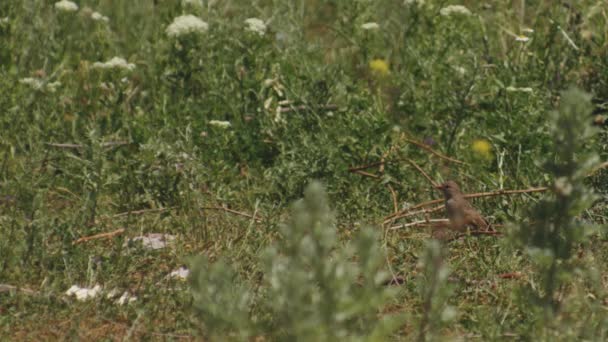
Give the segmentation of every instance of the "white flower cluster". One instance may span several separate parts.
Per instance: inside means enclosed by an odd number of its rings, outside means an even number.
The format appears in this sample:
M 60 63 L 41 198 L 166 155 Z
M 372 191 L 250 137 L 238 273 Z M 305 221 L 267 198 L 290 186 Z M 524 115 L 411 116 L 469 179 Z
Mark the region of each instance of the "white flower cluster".
M 256 33 L 261 36 L 263 36 L 266 32 L 267 27 L 265 23 L 261 19 L 255 18 L 249 18 L 244 21 L 247 26 L 246 30 Z
M 361 25 L 361 28 L 364 30 L 376 30 L 380 28 L 379 24 L 378 24 L 375 22 L 369 22 Z
M 115 304 L 119 305 L 123 305 L 128 304 L 137 300 L 137 297 L 133 296 L 127 291 L 126 291 L 122 293 L 122 294 L 115 302 Z M 107 293 L 106 298 L 110 300 L 115 299 L 121 293 L 120 292 L 117 288 L 113 289 Z
M 129 63 L 123 58 L 119 57 L 113 57 L 113 58 L 106 62 L 96 62 L 93 64 L 93 68 L 102 69 L 122 69 L 126 70 L 131 71 L 135 68 L 135 64 Z
M 71 1 L 66 0 L 62 0 L 55 3 L 54 6 L 58 11 L 67 12 L 74 12 L 78 11 L 79 8 L 77 4 Z
M 530 41 L 531 38 L 527 35 L 534 33 L 534 30 L 530 28 L 523 28 L 521 31 L 525 33 L 519 35 L 515 35 L 515 41 L 524 43 Z
M 185 35 L 191 33 L 205 33 L 208 29 L 208 24 L 199 18 L 193 15 L 184 15 L 175 18 L 171 24 L 167 27 L 166 32 L 169 37 L 177 37 Z
M 228 121 L 213 120 L 209 121 L 209 123 L 210 125 L 215 126 L 221 128 L 229 128 L 231 125 L 232 124 Z
M 4 17 L 6 18 L 0 18 L 0 26 L 2 26 L 9 23 L 10 21 L 9 17 Z
M 440 14 L 443 16 L 461 15 L 465 15 L 468 16 L 472 14 L 470 10 L 464 6 L 460 5 L 450 5 L 445 7 L 440 10 Z
M 37 90 L 45 90 L 51 93 L 54 93 L 61 84 L 61 83 L 57 81 L 48 83 L 46 83 L 42 80 L 38 78 L 27 77 L 20 80 L 19 79 L 19 83 L 27 85 L 31 87 L 32 89 Z
M 506 88 L 507 93 L 508 92 L 517 92 L 528 93 L 532 93 L 533 91 L 533 89 L 529 87 L 518 87 L 510 86 Z
M 74 285 L 67 290 L 65 294 L 68 296 L 75 296 L 78 301 L 84 301 L 95 298 L 102 294 L 103 290 L 101 286 L 98 284 L 91 288 Z M 124 305 L 136 301 L 137 297 L 131 295 L 126 290 L 115 302 L 115 304 Z M 117 297 L 121 293 L 117 289 L 113 289 L 107 293 L 106 298 L 111 300 Z
M 105 16 L 98 12 L 93 12 L 90 17 L 91 17 L 92 20 L 97 21 L 109 22 L 109 18 L 106 16 Z
M 162 249 L 166 247 L 176 239 L 176 237 L 172 235 L 168 234 L 156 233 L 150 233 L 143 235 L 132 238 L 127 241 L 125 241 L 124 246 L 127 246 L 129 242 L 136 242 L 140 241 L 143 248 L 147 249 L 152 250 Z
M 171 272 L 167 277 L 168 278 L 174 278 L 182 280 L 186 280 L 190 274 L 190 270 L 182 266 L 182 267 L 179 268 Z
M 81 287 L 74 285 L 66 291 L 66 295 L 71 296 L 73 295 L 76 296 L 76 300 L 83 301 L 97 297 L 101 293 L 102 289 L 100 285 L 96 285 L 92 288 Z

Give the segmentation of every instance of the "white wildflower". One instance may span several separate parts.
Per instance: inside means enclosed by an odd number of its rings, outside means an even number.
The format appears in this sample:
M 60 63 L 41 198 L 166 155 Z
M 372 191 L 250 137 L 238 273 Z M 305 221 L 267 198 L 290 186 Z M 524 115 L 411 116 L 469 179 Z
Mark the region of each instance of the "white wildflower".
M 50 92 L 51 93 L 55 93 L 57 89 L 57 88 L 61 86 L 61 83 L 57 81 L 53 82 L 51 82 L 46 85 L 46 90 Z
M 231 123 L 228 121 L 213 120 L 209 121 L 209 123 L 210 125 L 215 126 L 221 128 L 227 128 L 231 126 Z
M 188 277 L 190 273 L 190 270 L 182 266 L 182 267 L 179 268 L 171 272 L 168 276 L 170 278 L 174 278 L 182 280 L 186 280 Z
M 453 68 L 459 75 L 463 76 L 467 73 L 467 69 L 461 66 L 453 66 Z
M 3 17 L 5 18 L 0 18 L 0 26 L 2 26 L 8 24 L 10 22 L 10 18 L 8 17 Z
M 460 5 L 450 5 L 445 7 L 440 10 L 440 14 L 443 16 L 450 16 L 454 14 L 459 15 L 467 15 L 467 16 L 472 14 L 470 10 L 464 6 Z
M 61 83 L 57 81 L 53 82 L 47 83 L 43 80 L 39 78 L 37 78 L 28 77 L 20 80 L 19 79 L 19 83 L 27 85 L 31 87 L 32 89 L 37 90 L 45 90 L 51 93 L 54 93 L 61 84 Z
M 265 34 L 267 27 L 265 23 L 261 19 L 255 18 L 249 18 L 244 21 L 247 26 L 246 30 L 256 33 L 261 36 Z
M 90 17 L 91 17 L 92 20 L 97 21 L 109 22 L 109 18 L 106 16 L 105 16 L 98 12 L 93 12 Z
M 131 71 L 135 68 L 135 64 L 129 63 L 123 58 L 119 57 L 113 57 L 113 58 L 106 62 L 96 62 L 93 64 L 93 68 L 104 69 L 122 69 L 126 70 Z
M 131 296 L 126 290 L 122 295 L 115 303 L 119 305 L 124 305 L 133 302 L 137 300 L 137 297 L 133 296 Z
M 44 84 L 40 79 L 36 78 L 29 77 L 19 80 L 19 83 L 24 84 L 29 86 L 33 89 L 36 90 L 40 90 L 43 86 Z
M 134 242 L 141 241 L 143 247 L 147 249 L 153 249 L 151 250 L 161 249 L 167 247 L 168 243 L 169 243 L 175 240 L 175 236 L 167 234 L 153 233 L 143 235 L 132 238 L 125 242 L 125 246 L 129 242 Z
M 100 285 L 96 285 L 92 288 L 80 287 L 74 284 L 71 288 L 66 291 L 66 295 L 70 296 L 75 295 L 77 300 L 83 301 L 94 298 L 100 294 L 102 289 Z
M 369 22 L 361 25 L 361 28 L 364 30 L 376 30 L 380 28 L 379 24 L 378 24 L 375 22 Z
M 519 42 L 527 42 L 531 39 L 528 37 L 523 35 L 519 35 L 515 37 L 515 40 Z
M 506 88 L 507 93 L 508 92 L 517 92 L 528 93 L 532 93 L 533 91 L 533 89 L 529 87 L 518 87 L 510 86 Z
M 66 0 L 63 0 L 56 2 L 54 6 L 58 10 L 64 12 L 73 12 L 78 11 L 78 7 L 79 8 L 77 4 L 71 1 Z
M 175 18 L 171 24 L 167 27 L 166 32 L 169 37 L 177 37 L 185 35 L 191 33 L 202 33 L 208 31 L 208 24 L 199 18 L 193 15 L 184 15 Z
M 119 290 L 116 288 L 114 288 L 106 293 L 106 298 L 108 299 L 112 299 L 116 297 L 120 294 L 120 290 Z

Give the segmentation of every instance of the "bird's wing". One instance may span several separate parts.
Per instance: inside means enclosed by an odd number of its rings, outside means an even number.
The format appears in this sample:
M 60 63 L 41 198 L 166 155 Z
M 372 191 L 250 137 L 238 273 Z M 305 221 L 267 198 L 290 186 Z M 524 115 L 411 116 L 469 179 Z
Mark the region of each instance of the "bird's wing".
M 483 231 L 487 231 L 489 227 L 489 226 L 485 219 L 477 212 L 474 213 L 476 214 L 471 217 L 471 223 L 478 229 Z
M 464 220 L 466 224 L 472 226 L 476 229 L 486 231 L 489 226 L 487 222 L 480 213 L 467 202 L 467 204 L 463 211 L 465 216 Z

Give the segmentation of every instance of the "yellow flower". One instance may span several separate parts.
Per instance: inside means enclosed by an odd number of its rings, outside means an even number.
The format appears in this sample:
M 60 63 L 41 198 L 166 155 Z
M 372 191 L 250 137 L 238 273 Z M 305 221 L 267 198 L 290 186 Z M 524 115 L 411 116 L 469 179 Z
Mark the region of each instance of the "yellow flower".
M 370 61 L 369 66 L 373 73 L 382 76 L 386 76 L 389 72 L 389 66 L 387 61 L 383 59 L 374 59 Z
M 486 159 L 490 159 L 492 156 L 491 152 L 492 148 L 491 144 L 486 140 L 484 139 L 477 139 L 473 141 L 472 146 L 472 150 L 478 155 Z

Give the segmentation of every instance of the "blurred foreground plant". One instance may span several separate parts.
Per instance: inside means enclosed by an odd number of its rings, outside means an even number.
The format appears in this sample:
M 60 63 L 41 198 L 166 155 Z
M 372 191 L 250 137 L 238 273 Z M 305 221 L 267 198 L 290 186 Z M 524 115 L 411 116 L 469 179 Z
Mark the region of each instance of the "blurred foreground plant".
M 444 323 L 453 319 L 456 317 L 456 310 L 451 306 L 447 305 L 447 300 L 452 291 L 450 287 L 446 285 L 450 271 L 444 260 L 444 252 L 439 241 L 431 239 L 427 245 L 423 259 L 420 262 L 420 266 L 424 269 L 423 274 L 419 282 L 419 288 L 422 298 L 422 316 L 419 323 L 418 341 L 434 340 L 438 339 L 441 327 Z
M 383 260 L 377 238 L 372 230 L 362 230 L 357 238 L 343 246 L 338 245 L 333 215 L 329 208 L 324 190 L 318 183 L 314 183 L 305 190 L 305 198 L 295 203 L 290 223 L 282 227 L 282 238 L 277 245 L 267 249 L 262 258 L 264 274 L 260 289 L 255 292 L 241 282 L 228 265 L 221 261 L 210 266 L 203 258 L 195 259 L 192 266 L 193 270 L 191 281 L 194 304 L 205 326 L 205 331 L 210 337 L 221 339 L 228 337 L 243 339 L 257 334 L 277 340 L 324 341 L 347 340 L 381 340 L 398 325 L 397 316 L 379 314 L 390 294 L 390 290 L 382 284 L 388 276 L 382 269 Z
M 586 222 L 579 216 L 592 205 L 595 197 L 585 185 L 584 180 L 598 159 L 596 155 L 585 148 L 585 142 L 594 135 L 594 131 L 587 119 L 591 110 L 590 96 L 577 89 L 570 89 L 562 93 L 560 108 L 550 115 L 550 126 L 553 139 L 553 152 L 544 163 L 545 168 L 554 178 L 553 183 L 550 187 L 551 194 L 537 203 L 531 210 L 528 222 L 523 223 L 517 228 L 515 236 L 518 243 L 525 248 L 538 269 L 541 280 L 540 289 L 530 289 L 532 299 L 544 313 L 539 322 L 549 322 L 565 309 L 563 298 L 566 286 L 570 286 L 577 276 L 594 265 L 588 265 L 581 257 L 589 236 L 597 230 Z M 524 299 L 529 303 L 530 297 Z

